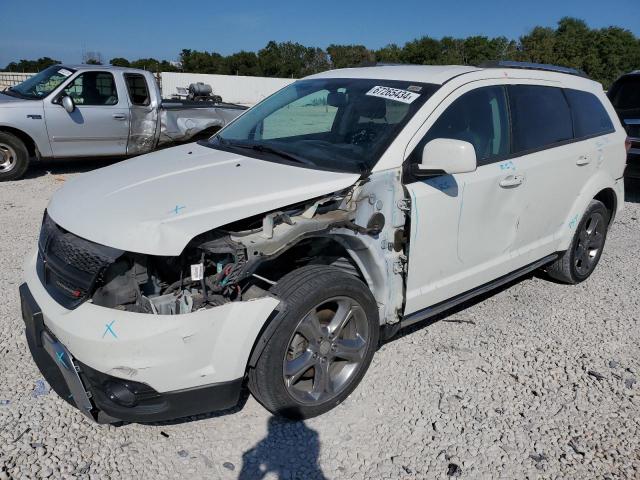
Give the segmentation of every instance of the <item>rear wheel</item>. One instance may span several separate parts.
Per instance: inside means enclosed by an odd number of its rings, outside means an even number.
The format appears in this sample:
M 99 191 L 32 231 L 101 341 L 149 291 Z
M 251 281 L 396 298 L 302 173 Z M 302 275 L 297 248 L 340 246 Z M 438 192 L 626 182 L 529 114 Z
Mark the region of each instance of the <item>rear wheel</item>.
M 576 284 L 585 280 L 592 274 L 600 259 L 605 243 L 611 215 L 603 203 L 597 200 L 592 200 L 582 218 L 578 224 L 569 248 L 552 264 L 546 270 L 550 277 L 562 282 L 570 284 Z
M 272 292 L 281 298 L 285 306 L 274 320 L 277 326 L 271 335 L 255 367 L 249 371 L 249 388 L 258 401 L 273 413 L 292 418 L 308 418 L 324 413 L 341 403 L 356 387 L 366 372 L 378 343 L 379 327 L 376 302 L 366 285 L 357 278 L 334 267 L 320 266 L 307 266 L 286 275 L 274 288 Z
M 14 135 L 6 132 L 0 132 L 0 181 L 14 180 L 20 178 L 27 170 L 29 162 L 28 150 L 22 141 Z

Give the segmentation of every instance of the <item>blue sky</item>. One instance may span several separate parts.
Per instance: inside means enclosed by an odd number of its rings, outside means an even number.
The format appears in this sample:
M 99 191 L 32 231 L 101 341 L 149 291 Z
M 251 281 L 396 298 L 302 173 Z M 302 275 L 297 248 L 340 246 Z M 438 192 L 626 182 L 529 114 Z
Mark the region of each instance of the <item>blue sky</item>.
M 257 51 L 270 40 L 282 41 L 291 40 L 310 46 L 325 47 L 332 43 L 359 43 L 375 49 L 392 42 L 400 44 L 425 34 L 435 37 L 477 35 L 518 37 L 537 25 L 552 26 L 563 16 L 573 16 L 584 19 L 592 27 L 615 25 L 629 29 L 640 37 L 640 20 L 638 0 L 532 0 L 524 2 L 516 0 L 410 0 L 376 3 L 365 0 L 284 1 L 268 2 L 263 0 L 225 1 L 195 1 L 157 0 L 153 2 L 139 2 L 135 0 L 84 1 L 69 3 L 46 0 L 13 1 L 0 0 L 0 15 L 2 19 L 0 33 L 0 66 L 21 58 L 53 57 L 65 62 L 80 62 L 83 50 L 100 52 L 105 60 L 118 56 L 129 58 L 152 57 L 175 60 L 182 48 L 216 51 L 226 55 L 242 49 Z M 193 9 L 198 5 L 204 6 L 200 12 Z

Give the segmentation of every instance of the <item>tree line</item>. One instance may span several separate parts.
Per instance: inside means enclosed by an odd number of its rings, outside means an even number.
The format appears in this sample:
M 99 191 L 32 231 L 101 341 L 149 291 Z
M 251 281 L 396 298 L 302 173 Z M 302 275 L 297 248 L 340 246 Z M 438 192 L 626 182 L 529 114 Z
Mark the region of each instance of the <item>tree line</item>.
M 427 65 L 450 64 L 474 65 L 493 60 L 511 60 L 561 65 L 581 69 L 594 79 L 601 82 L 607 88 L 620 74 L 640 68 L 640 39 L 628 30 L 614 26 L 597 29 L 590 28 L 583 20 L 567 17 L 560 20 L 555 28 L 537 26 L 516 41 L 505 37 L 472 36 L 464 38 L 445 37 L 438 39 L 426 36 L 406 42 L 403 46 L 391 44 L 379 49 L 370 49 L 363 45 L 329 45 L 325 50 L 292 42 L 270 42 L 257 52 L 242 51 L 225 56 L 215 52 L 182 49 L 178 62 L 145 58 L 132 61 L 121 57 L 111 59 L 109 64 L 158 71 L 177 71 L 218 74 L 297 78 L 333 68 L 343 68 L 378 63 L 422 64 Z M 7 64 L 6 71 L 37 71 L 59 62 L 48 57 L 35 60 L 24 60 Z

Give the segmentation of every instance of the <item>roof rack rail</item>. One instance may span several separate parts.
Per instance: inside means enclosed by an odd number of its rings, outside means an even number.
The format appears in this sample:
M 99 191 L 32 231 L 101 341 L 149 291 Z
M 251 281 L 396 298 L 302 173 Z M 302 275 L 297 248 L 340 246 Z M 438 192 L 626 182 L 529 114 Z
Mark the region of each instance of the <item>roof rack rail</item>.
M 567 67 L 554 65 L 529 62 L 523 62 L 503 60 L 497 61 L 489 61 L 481 63 L 478 67 L 483 68 L 504 68 L 525 69 L 549 71 L 589 78 L 587 74 L 583 71 L 578 69 Z

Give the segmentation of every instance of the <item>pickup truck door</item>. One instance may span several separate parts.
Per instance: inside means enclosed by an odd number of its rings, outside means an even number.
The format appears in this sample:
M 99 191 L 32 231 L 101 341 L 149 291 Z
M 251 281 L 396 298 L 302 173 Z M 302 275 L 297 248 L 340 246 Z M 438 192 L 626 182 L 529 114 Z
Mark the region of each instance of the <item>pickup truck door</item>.
M 152 151 L 155 147 L 157 142 L 158 118 L 160 106 L 160 99 L 159 90 L 155 83 L 149 85 L 148 77 L 142 74 L 136 73 L 124 73 L 124 81 L 126 85 L 128 97 L 130 105 L 130 133 L 127 148 L 127 155 L 135 155 Z
M 506 89 L 502 86 L 482 86 L 481 82 L 475 82 L 478 88 L 467 85 L 456 90 L 437 108 L 418 134 L 420 139 L 407 161 L 419 161 L 424 145 L 435 138 L 450 138 L 467 141 L 475 146 L 478 164 L 477 170 L 469 173 L 439 176 L 427 179 L 406 179 L 405 184 L 411 199 L 411 227 L 405 315 L 414 313 L 477 287 L 518 268 L 519 259 L 513 256 L 520 218 L 526 207 L 526 197 L 522 189 L 526 181 L 518 158 L 509 159 L 510 145 L 510 133 Z
M 45 120 L 54 158 L 59 157 L 122 155 L 126 154 L 126 147 L 129 134 L 129 106 L 122 79 L 114 77 L 111 72 L 101 71 L 83 71 L 74 76 L 51 101 L 45 101 Z M 63 95 L 68 95 L 75 101 L 76 109 L 69 114 L 59 103 Z

